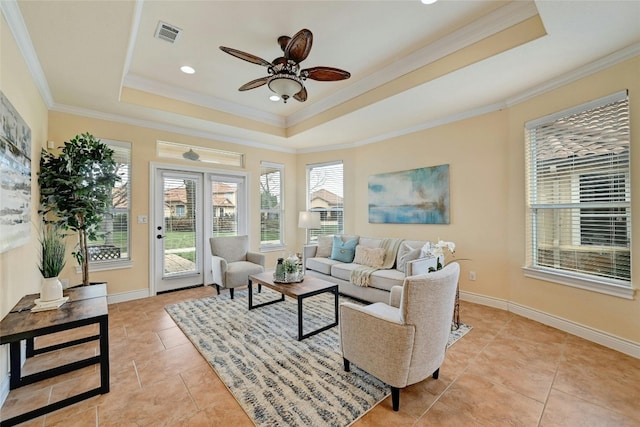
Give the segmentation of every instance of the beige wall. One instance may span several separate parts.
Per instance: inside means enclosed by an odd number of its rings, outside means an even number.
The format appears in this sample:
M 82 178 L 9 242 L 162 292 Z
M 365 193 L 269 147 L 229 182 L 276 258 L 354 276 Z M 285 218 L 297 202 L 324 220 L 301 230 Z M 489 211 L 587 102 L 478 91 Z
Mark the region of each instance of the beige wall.
M 521 270 L 525 257 L 525 224 L 524 159 L 523 128 L 525 122 L 540 117 L 626 89 L 629 93 L 631 120 L 631 156 L 632 225 L 632 253 L 640 254 L 640 154 L 640 56 L 632 59 L 543 95 L 509 108 L 509 134 L 507 176 L 509 185 L 507 198 L 508 220 L 507 230 L 509 237 L 505 261 L 508 265 L 508 285 L 512 302 L 581 324 L 636 343 L 640 343 L 640 299 L 629 300 L 524 277 Z M 640 270 L 636 255 L 632 261 L 632 282 L 637 288 L 640 283 Z
M 30 76 L 29 72 L 3 16 L 1 14 L 0 23 L 0 88 L 30 128 L 31 132 L 32 184 L 32 215 L 31 240 L 27 244 L 0 254 L 0 318 L 4 317 L 15 304 L 26 294 L 39 292 L 41 276 L 38 267 L 38 218 L 37 211 L 38 207 L 37 172 L 41 148 L 45 145 L 47 137 L 47 108 Z M 8 345 L 0 347 L 0 390 L 8 371 Z
M 345 188 L 345 233 L 376 237 L 396 237 L 420 240 L 444 240 L 453 241 L 457 244 L 456 258 L 470 260 L 462 261 L 461 289 L 502 299 L 508 299 L 509 289 L 505 286 L 507 266 L 505 255 L 507 248 L 507 233 L 504 226 L 507 216 L 507 179 L 505 166 L 507 161 L 508 114 L 502 111 L 349 150 L 298 155 L 298 174 L 303 174 L 306 164 L 321 161 L 344 160 Z M 368 222 L 368 179 L 370 175 L 405 170 L 447 164 L 450 169 L 450 225 L 372 224 Z M 304 187 L 298 190 L 299 209 L 304 209 Z M 475 271 L 478 279 L 473 282 L 468 281 L 468 271 Z
M 109 295 L 139 290 L 149 289 L 149 224 L 138 224 L 136 220 L 138 215 L 148 215 L 150 219 L 149 202 L 150 164 L 172 164 L 194 166 L 193 162 L 162 159 L 156 156 L 156 141 L 160 140 L 241 152 L 245 155 L 245 165 L 244 169 L 211 165 L 211 169 L 249 172 L 249 225 L 250 245 L 253 250 L 257 250 L 259 246 L 259 214 L 260 200 L 258 180 L 261 161 L 285 164 L 286 182 L 297 183 L 295 172 L 295 155 L 250 147 L 123 124 L 51 111 L 49 115 L 49 139 L 55 141 L 58 146 L 78 133 L 88 132 L 99 138 L 130 142 L 132 147 L 131 242 L 131 258 L 133 265 L 131 269 L 91 272 L 90 281 L 107 281 Z M 285 216 L 287 236 L 297 236 L 297 213 L 295 209 L 295 186 L 288 185 L 285 191 Z M 75 262 L 71 262 L 64 270 L 61 278 L 68 278 L 72 284 L 81 282 L 81 275 L 76 273 Z M 275 264 L 277 257 L 283 255 L 286 251 L 267 253 L 267 265 Z M 295 250 L 295 237 L 291 237 L 289 250 Z
M 640 58 L 636 58 L 504 110 L 350 150 L 298 155 L 298 173 L 302 174 L 307 163 L 344 159 L 345 163 L 345 232 L 352 234 L 381 237 L 386 236 L 433 240 L 438 239 L 454 241 L 457 245 L 457 258 L 469 258 L 461 263 L 462 270 L 460 284 L 462 291 L 496 299 L 505 303 L 513 303 L 640 344 L 640 301 L 620 298 L 524 277 L 522 270 L 525 260 L 525 206 L 524 122 L 531 120 L 625 89 L 629 89 L 632 115 L 632 154 L 640 150 L 640 94 Z M 451 221 L 449 225 L 370 224 L 368 220 L 367 181 L 371 174 L 405 170 L 441 164 L 450 164 Z M 634 155 L 632 159 L 633 239 L 633 248 L 637 254 L 640 246 L 640 165 L 640 156 Z M 640 282 L 640 268 L 634 268 L 632 281 L 637 287 Z M 297 189 L 299 208 L 304 208 L 304 189 Z M 468 281 L 468 271 L 476 271 L 477 281 Z

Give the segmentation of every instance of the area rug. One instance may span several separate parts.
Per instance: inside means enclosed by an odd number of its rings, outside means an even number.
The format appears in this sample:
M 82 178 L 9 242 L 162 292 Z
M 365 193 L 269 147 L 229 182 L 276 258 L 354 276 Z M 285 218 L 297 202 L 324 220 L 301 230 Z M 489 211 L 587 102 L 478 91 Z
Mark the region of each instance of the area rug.
M 228 294 L 169 305 L 165 309 L 213 368 L 252 420 L 258 426 L 347 426 L 389 395 L 389 386 L 351 364 L 351 372 L 344 372 L 340 350 L 339 327 L 335 327 L 301 341 L 297 341 L 297 303 L 292 299 L 249 311 L 246 290 L 236 292 L 235 299 L 231 300 Z M 333 297 L 327 293 L 304 300 L 304 333 L 333 321 Z M 254 294 L 254 304 L 278 298 L 279 294 L 264 288 L 262 294 Z M 452 332 L 449 345 L 469 331 L 470 327 L 463 324 L 458 330 Z M 341 302 L 352 300 L 341 297 Z

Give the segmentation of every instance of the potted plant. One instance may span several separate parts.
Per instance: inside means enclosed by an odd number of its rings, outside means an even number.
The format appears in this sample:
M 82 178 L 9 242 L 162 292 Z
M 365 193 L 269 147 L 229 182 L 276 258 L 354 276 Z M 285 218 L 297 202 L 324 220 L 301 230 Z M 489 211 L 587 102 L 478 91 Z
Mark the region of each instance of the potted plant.
M 43 277 L 42 285 L 40 291 L 41 301 L 50 301 L 62 298 L 62 286 L 59 280 L 59 276 L 66 263 L 66 246 L 65 237 L 60 231 L 59 227 L 54 224 L 42 224 L 40 237 L 41 253 L 39 269 Z
M 101 233 L 99 229 L 104 214 L 108 213 L 111 206 L 113 186 L 121 179 L 117 174 L 117 165 L 113 157 L 113 150 L 89 133 L 84 133 L 66 142 L 59 155 L 42 150 L 39 176 L 41 213 L 63 229 L 77 232 L 78 242 L 77 250 L 72 253 L 82 269 L 83 286 L 89 285 L 89 262 L 88 241 L 97 239 Z

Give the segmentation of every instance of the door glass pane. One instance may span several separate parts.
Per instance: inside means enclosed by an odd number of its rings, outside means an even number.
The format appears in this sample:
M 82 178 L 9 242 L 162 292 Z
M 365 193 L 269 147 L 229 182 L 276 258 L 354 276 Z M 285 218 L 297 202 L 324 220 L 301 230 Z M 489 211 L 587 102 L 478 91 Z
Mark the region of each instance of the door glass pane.
M 213 179 L 211 183 L 212 217 L 212 237 L 227 236 L 238 235 L 238 183 Z
M 181 178 L 169 176 L 163 176 L 163 183 L 164 239 L 164 276 L 172 276 L 197 271 L 196 232 L 196 199 L 198 192 L 198 181 L 193 178 Z

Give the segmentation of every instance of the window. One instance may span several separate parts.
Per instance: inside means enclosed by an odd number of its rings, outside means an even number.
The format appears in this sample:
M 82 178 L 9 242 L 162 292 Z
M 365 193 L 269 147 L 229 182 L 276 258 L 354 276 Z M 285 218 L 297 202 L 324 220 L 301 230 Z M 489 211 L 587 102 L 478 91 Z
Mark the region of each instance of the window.
M 628 97 L 625 91 L 526 124 L 528 204 L 528 237 L 526 274 L 531 276 L 629 298 L 634 294 L 631 285 L 631 261 L 630 127 Z
M 321 229 L 317 230 L 309 230 L 310 238 L 311 241 L 316 241 L 318 235 L 339 234 L 344 233 L 344 214 L 343 191 L 343 163 L 341 162 L 307 165 L 307 210 L 315 212 L 320 212 L 321 220 Z
M 261 208 L 260 212 L 261 236 L 261 249 L 280 249 L 284 247 L 283 226 L 282 220 L 284 216 L 283 213 L 283 178 L 284 166 L 280 164 L 265 162 L 261 162 L 260 183 L 260 188 Z
M 118 167 L 117 172 L 121 179 L 113 188 L 112 206 L 109 213 L 104 216 L 99 230 L 103 236 L 97 240 L 89 242 L 89 254 L 92 270 L 96 270 L 95 266 L 99 265 L 104 267 L 116 261 L 130 260 L 130 183 L 131 151 L 130 143 L 105 140 L 100 140 L 114 150 L 114 158 Z

